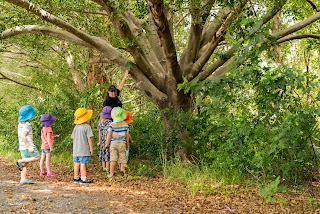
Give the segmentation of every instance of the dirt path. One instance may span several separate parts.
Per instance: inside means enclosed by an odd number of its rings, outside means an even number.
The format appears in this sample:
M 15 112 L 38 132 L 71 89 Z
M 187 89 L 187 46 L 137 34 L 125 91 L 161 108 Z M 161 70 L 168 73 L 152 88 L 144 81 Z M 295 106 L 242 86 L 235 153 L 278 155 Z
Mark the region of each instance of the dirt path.
M 205 196 L 201 192 L 194 197 L 180 185 L 173 182 L 165 182 L 162 178 L 149 179 L 137 177 L 130 177 L 126 179 L 122 177 L 117 177 L 111 182 L 101 173 L 93 169 L 90 174 L 90 178 L 94 178 L 94 183 L 86 185 L 73 184 L 72 179 L 72 171 L 68 168 L 60 168 L 55 170 L 59 173 L 58 177 L 51 178 L 38 176 L 38 169 L 36 165 L 29 168 L 29 178 L 33 179 L 37 183 L 33 185 L 19 185 L 19 173 L 14 163 L 10 162 L 0 157 L 0 187 L 1 191 L 0 196 L 0 213 L 119 213 L 188 213 L 316 213 L 320 211 L 312 208 L 310 204 L 310 198 L 315 199 L 319 198 L 319 190 L 315 187 L 310 191 L 302 193 L 293 193 L 280 197 L 285 197 L 287 203 L 265 203 L 265 200 L 259 196 L 257 192 L 248 188 L 242 190 L 238 187 L 231 187 L 227 190 L 223 192 L 219 191 L 213 194 Z

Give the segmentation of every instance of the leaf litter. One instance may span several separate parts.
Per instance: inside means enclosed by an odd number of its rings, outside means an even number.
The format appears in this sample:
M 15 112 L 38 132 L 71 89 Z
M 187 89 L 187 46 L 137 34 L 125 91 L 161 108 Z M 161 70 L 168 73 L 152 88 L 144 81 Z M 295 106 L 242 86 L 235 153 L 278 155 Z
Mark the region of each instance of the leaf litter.
M 0 213 L 119 213 L 179 213 L 183 214 L 200 213 L 320 213 L 319 206 L 320 202 L 319 198 L 320 186 L 317 182 L 311 185 L 302 192 L 296 191 L 290 191 L 290 193 L 277 193 L 277 198 L 282 198 L 285 200 L 268 203 L 259 193 L 258 188 L 250 187 L 242 187 L 238 185 L 228 186 L 228 191 L 222 190 L 218 190 L 211 194 L 205 194 L 198 191 L 195 195 L 188 191 L 185 186 L 177 182 L 167 180 L 161 177 L 150 178 L 142 177 L 131 177 L 130 174 L 127 178 L 118 176 L 111 180 L 107 178 L 106 174 L 101 172 L 99 164 L 91 164 L 89 167 L 90 172 L 88 178 L 93 179 L 93 183 L 85 185 L 73 184 L 73 170 L 67 167 L 52 166 L 53 170 L 59 176 L 53 177 L 39 176 L 39 170 L 37 162 L 28 167 L 28 178 L 37 182 L 32 185 L 19 185 L 20 174 L 14 163 L 13 163 L 0 156 L 0 171 L 3 172 L 0 176 Z

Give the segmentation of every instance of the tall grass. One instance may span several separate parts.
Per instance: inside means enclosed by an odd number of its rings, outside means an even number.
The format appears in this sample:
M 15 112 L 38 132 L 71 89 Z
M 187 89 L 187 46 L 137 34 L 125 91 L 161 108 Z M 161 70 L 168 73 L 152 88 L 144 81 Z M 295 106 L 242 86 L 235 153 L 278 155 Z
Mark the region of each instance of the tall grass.
M 169 180 L 176 181 L 185 185 L 188 190 L 194 195 L 198 193 L 206 194 L 206 195 L 214 193 L 221 190 L 224 186 L 236 183 L 240 183 L 242 181 L 238 178 L 234 177 L 227 177 L 221 176 L 219 171 L 217 171 L 212 167 L 208 165 L 198 165 L 181 161 L 179 158 L 175 158 L 173 161 L 166 162 L 163 166 L 164 177 Z

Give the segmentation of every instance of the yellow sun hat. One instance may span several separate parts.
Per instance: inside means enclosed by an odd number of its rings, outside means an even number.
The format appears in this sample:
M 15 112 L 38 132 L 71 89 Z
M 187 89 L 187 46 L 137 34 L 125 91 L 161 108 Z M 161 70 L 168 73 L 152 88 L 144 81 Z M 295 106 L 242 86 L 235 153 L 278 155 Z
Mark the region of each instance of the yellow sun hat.
M 79 108 L 75 111 L 74 116 L 74 124 L 80 124 L 84 123 L 89 120 L 92 116 L 93 112 L 93 110 L 88 110 L 85 108 Z

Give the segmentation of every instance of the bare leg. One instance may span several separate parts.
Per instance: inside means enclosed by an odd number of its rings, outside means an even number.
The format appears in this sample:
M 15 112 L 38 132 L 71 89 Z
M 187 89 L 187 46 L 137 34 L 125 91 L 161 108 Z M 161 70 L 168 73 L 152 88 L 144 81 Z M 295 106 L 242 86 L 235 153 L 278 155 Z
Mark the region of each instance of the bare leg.
M 116 163 L 115 161 L 111 161 L 110 164 L 110 175 L 113 176 L 115 171 Z
M 79 176 L 80 168 L 80 163 L 74 162 L 74 176 Z
M 39 161 L 40 157 L 39 155 L 38 157 L 26 158 L 20 160 L 21 163 L 27 163 L 32 162 Z
M 106 169 L 106 162 L 104 161 L 102 161 L 102 165 L 103 169 Z
M 44 172 L 44 163 L 46 155 L 47 154 L 43 153 L 41 154 L 40 165 L 40 173 Z
M 126 169 L 127 164 L 125 163 L 121 163 L 121 170 L 120 168 L 121 172 L 124 172 L 122 173 L 126 174 L 125 167 Z
M 81 177 L 86 177 L 87 175 L 87 169 L 86 164 L 80 164 L 80 171 Z
M 21 180 L 26 180 L 27 170 L 26 165 L 27 167 L 27 163 L 25 163 L 22 169 L 21 174 Z
M 51 172 L 50 164 L 51 160 L 51 153 L 47 153 L 49 154 L 46 154 L 46 165 L 47 173 L 50 174 Z
M 110 170 L 110 161 L 106 161 L 106 169 L 109 170 Z

